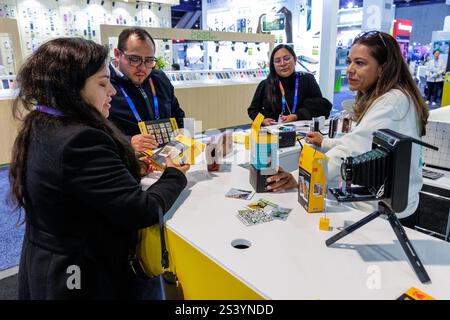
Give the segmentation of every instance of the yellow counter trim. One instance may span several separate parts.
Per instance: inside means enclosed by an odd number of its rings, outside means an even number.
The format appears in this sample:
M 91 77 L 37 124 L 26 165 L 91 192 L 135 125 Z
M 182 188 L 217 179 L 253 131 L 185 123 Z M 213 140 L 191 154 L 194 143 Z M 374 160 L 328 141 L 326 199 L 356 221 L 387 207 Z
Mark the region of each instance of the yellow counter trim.
M 167 241 L 171 258 L 184 292 L 185 299 L 189 300 L 194 299 L 227 300 L 263 300 L 264 298 L 248 287 L 242 282 L 200 252 L 172 231 L 166 228 L 168 237 Z

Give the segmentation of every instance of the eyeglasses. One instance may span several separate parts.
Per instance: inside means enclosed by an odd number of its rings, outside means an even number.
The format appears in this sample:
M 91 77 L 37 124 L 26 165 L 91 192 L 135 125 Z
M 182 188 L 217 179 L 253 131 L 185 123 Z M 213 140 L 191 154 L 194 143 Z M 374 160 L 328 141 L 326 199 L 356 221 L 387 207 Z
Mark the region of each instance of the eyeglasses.
M 154 57 L 143 57 L 136 55 L 129 55 L 121 51 L 121 52 L 125 57 L 130 64 L 131 66 L 138 67 L 142 65 L 143 62 L 145 64 L 143 65 L 147 68 L 153 68 L 156 64 L 156 58 Z
M 294 57 L 290 55 L 286 55 L 281 58 L 278 58 L 274 59 L 274 64 L 279 65 L 283 62 L 286 63 L 290 62 L 293 58 Z
M 375 36 L 376 37 L 377 35 L 383 44 L 386 49 L 387 47 L 387 45 L 385 41 L 381 32 L 377 31 L 367 31 L 369 32 L 365 32 L 359 35 L 355 38 L 355 43 L 356 41 L 356 40 L 361 38 L 368 39 L 369 39 Z

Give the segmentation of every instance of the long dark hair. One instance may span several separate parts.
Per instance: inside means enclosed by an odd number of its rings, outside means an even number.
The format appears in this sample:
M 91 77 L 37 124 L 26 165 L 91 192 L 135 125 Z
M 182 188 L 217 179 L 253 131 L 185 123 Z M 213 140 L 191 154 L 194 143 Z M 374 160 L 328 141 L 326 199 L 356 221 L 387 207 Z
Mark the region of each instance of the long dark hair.
M 44 43 L 24 64 L 18 74 L 19 92 L 13 103 L 13 117 L 23 122 L 13 147 L 9 176 L 11 186 L 10 200 L 17 210 L 21 207 L 27 209 L 28 190 L 26 188 L 26 171 L 29 148 L 30 138 L 39 139 L 48 128 L 61 127 L 71 123 L 76 123 L 92 127 L 103 131 L 109 134 L 118 146 L 121 157 L 135 178 L 139 178 L 139 166 L 133 150 L 130 144 L 120 131 L 104 118 L 101 113 L 82 98 L 81 93 L 87 79 L 106 65 L 108 57 L 108 49 L 92 41 L 79 38 L 58 38 Z M 63 112 L 65 117 L 53 117 L 35 110 L 36 104 L 48 106 Z
M 271 54 L 269 66 L 270 70 L 269 76 L 267 77 L 266 88 L 266 97 L 273 111 L 276 112 L 279 108 L 279 102 L 281 98 L 281 93 L 279 87 L 279 78 L 274 65 L 274 57 L 277 51 L 281 49 L 286 49 L 293 57 L 296 63 L 297 58 L 293 48 L 285 44 L 280 44 L 274 48 Z
M 365 93 L 358 91 L 356 101 L 354 108 L 354 119 L 359 122 L 376 99 L 383 95 L 392 89 L 397 88 L 404 92 L 414 103 L 418 116 L 420 135 L 425 135 L 426 131 L 426 126 L 429 113 L 428 108 L 417 86 L 410 73 L 408 66 L 404 60 L 399 46 L 396 40 L 390 35 L 386 33 L 375 31 L 370 31 L 362 34 L 355 38 L 353 45 L 360 44 L 369 48 L 372 57 L 376 59 L 382 69 L 381 75 L 378 81 Z

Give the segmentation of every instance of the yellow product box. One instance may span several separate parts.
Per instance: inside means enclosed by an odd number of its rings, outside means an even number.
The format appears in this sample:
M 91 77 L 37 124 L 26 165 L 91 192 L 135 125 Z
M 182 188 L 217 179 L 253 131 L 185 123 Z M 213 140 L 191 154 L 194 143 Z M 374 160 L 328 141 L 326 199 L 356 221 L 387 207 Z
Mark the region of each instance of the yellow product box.
M 299 160 L 298 198 L 299 203 L 304 207 L 307 212 L 311 213 L 323 211 L 325 206 L 326 182 L 326 175 L 325 168 L 326 157 L 324 154 L 310 146 L 305 144 L 302 149 Z
M 414 287 L 412 287 L 409 289 L 398 298 L 396 299 L 399 300 L 436 300 L 433 297 Z
M 234 132 L 233 135 L 233 142 L 239 144 L 247 144 L 250 142 L 248 142 L 250 137 L 250 133 L 248 132 L 238 131 L 240 132 Z

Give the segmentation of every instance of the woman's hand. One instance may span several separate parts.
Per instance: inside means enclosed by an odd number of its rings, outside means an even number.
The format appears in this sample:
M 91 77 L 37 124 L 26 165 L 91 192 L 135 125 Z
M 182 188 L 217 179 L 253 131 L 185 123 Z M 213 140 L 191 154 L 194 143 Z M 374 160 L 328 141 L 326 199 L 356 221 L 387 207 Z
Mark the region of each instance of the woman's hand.
M 144 156 L 144 157 L 139 158 L 140 169 L 140 173 L 141 177 L 143 177 L 153 172 L 154 171 L 154 167 L 151 164 L 149 157 Z
M 262 125 L 264 126 L 268 126 L 273 125 L 278 123 L 273 119 L 271 118 L 265 118 L 263 121 Z
M 305 138 L 306 143 L 310 143 L 315 145 L 319 147 L 321 147 L 323 139 L 322 135 L 320 133 L 316 132 L 308 132 Z
M 290 114 L 288 115 L 282 115 L 280 118 L 283 123 L 291 122 L 296 121 L 298 120 L 298 116 L 295 114 Z
M 286 172 L 280 167 L 277 173 L 266 180 L 270 184 L 267 186 L 267 190 L 272 190 L 273 192 L 277 192 L 286 189 L 298 188 L 298 186 L 297 182 L 293 176 L 292 175 L 292 174 Z
M 167 168 L 171 167 L 179 170 L 185 174 L 185 176 L 188 170 L 189 170 L 190 166 L 189 164 L 185 164 L 179 165 L 175 164 L 172 159 L 169 156 L 165 158 L 165 163 Z

